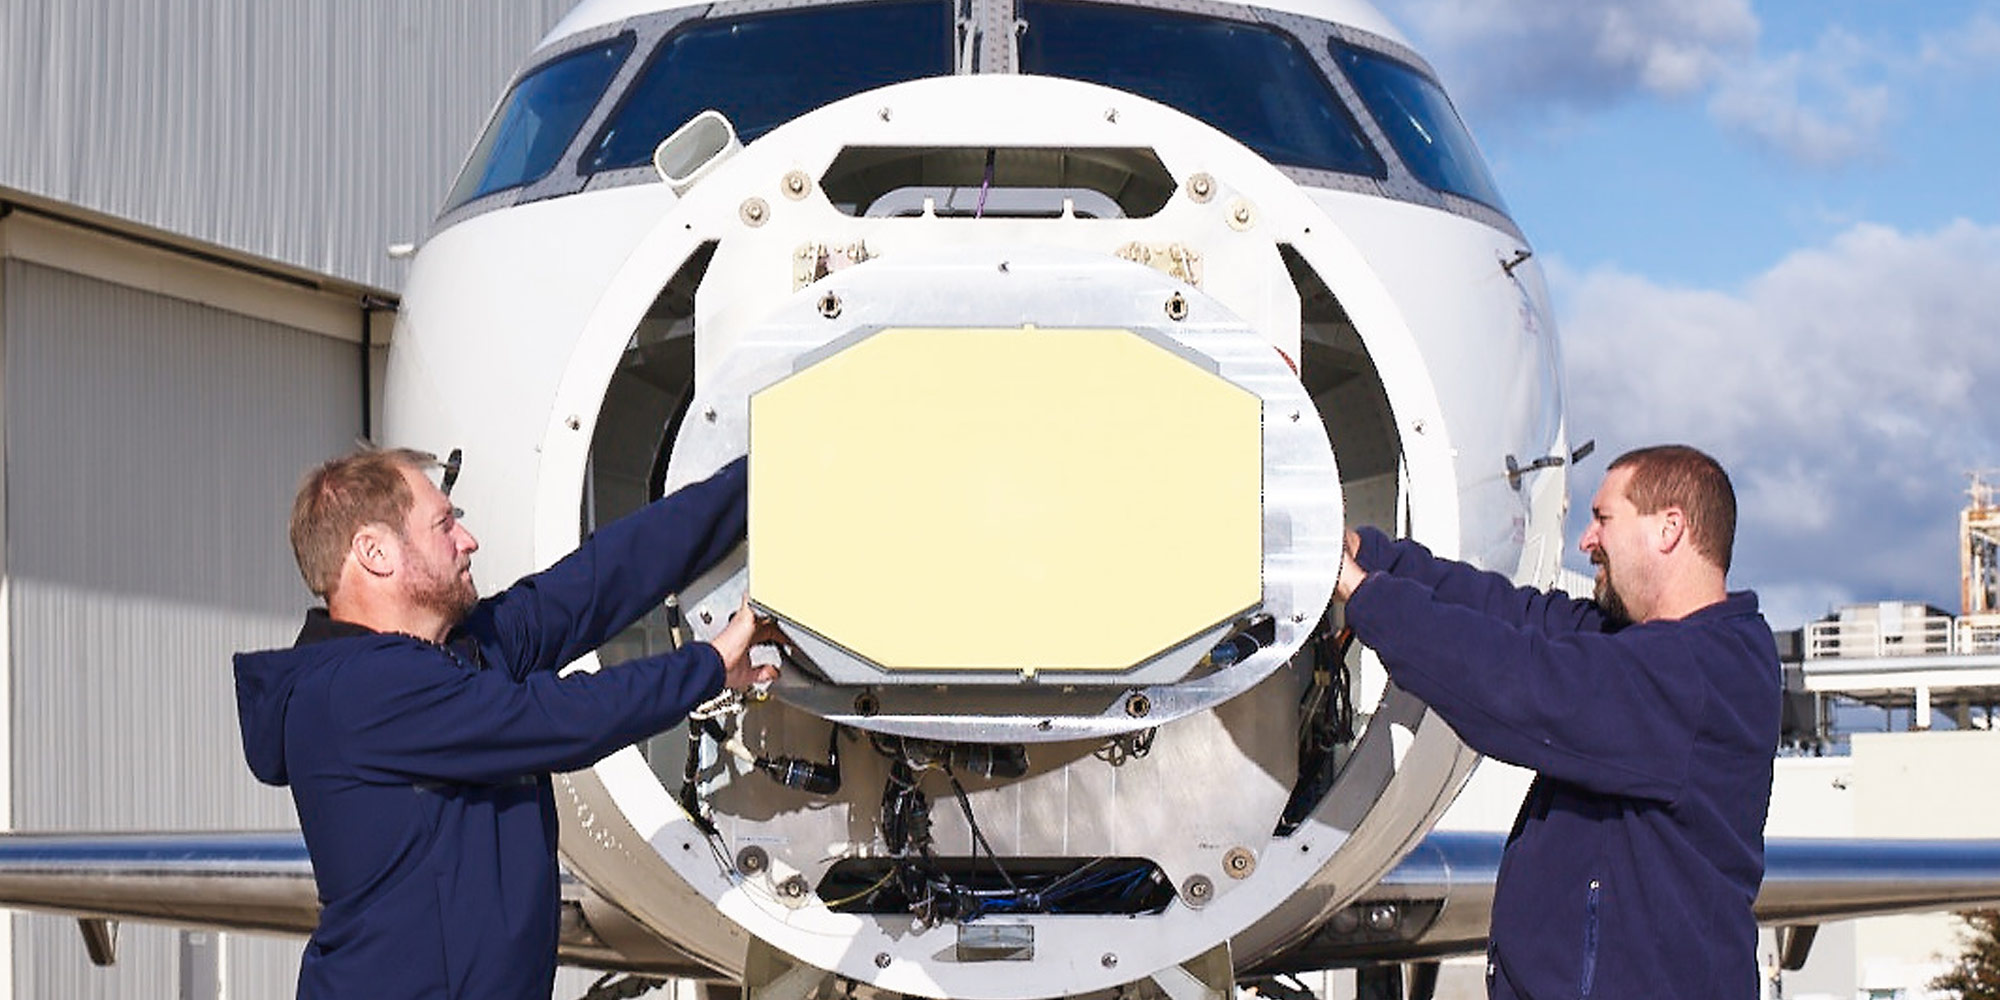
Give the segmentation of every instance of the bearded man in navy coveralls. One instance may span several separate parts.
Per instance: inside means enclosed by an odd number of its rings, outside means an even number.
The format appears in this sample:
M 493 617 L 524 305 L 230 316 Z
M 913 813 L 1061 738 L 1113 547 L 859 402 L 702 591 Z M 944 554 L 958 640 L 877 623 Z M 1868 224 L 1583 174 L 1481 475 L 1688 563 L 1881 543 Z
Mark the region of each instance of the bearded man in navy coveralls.
M 494 596 L 479 601 L 469 568 L 477 543 L 448 499 L 423 473 L 433 458 L 418 452 L 366 450 L 325 464 L 306 477 L 295 503 L 290 533 L 303 577 L 326 607 L 310 610 L 294 647 L 236 656 L 237 696 L 246 757 L 258 779 L 291 787 L 323 907 L 301 963 L 300 998 L 512 998 L 549 1000 L 556 961 L 559 924 L 556 814 L 549 772 L 578 769 L 671 725 L 726 686 L 740 690 L 776 675 L 749 662 L 748 648 L 778 636 L 744 608 L 713 641 L 603 669 L 558 676 L 558 669 L 602 644 L 724 556 L 746 531 L 744 460 L 600 530 L 568 557 Z
M 1780 719 L 1781 676 L 1773 639 L 1753 593 L 1725 591 L 1736 520 L 1734 494 L 1724 470 L 1709 456 L 1681 445 L 1630 452 L 1611 463 L 1580 544 L 1598 570 L 1594 601 L 1514 587 L 1506 577 L 1435 557 L 1420 545 L 1367 529 L 1350 533 L 1337 591 L 1356 635 L 1377 652 L 1396 684 L 1428 703 L 1474 750 L 1537 772 L 1507 842 L 1498 876 L 1489 936 L 1488 986 L 1491 997 L 1746 1000 L 1759 995 L 1752 905 L 1763 873 L 1763 839 Z

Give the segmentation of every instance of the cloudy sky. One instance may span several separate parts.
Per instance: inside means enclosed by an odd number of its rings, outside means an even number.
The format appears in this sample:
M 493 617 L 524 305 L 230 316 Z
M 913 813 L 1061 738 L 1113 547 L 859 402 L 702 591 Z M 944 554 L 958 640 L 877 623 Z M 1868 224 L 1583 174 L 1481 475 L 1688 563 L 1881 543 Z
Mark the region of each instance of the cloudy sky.
M 1732 586 L 1759 589 L 1774 627 L 1794 627 L 1846 602 L 1919 598 L 1958 611 L 1957 515 L 1972 469 L 2000 469 L 2000 0 L 1541 0 L 1531 5 L 1475 0 L 1381 0 L 1381 5 L 1433 62 L 1485 148 L 1512 208 L 1548 271 L 1568 361 L 1572 436 L 1600 444 L 1573 484 L 1572 511 L 1583 511 L 1608 458 L 1636 445 L 1677 439 L 1711 450 L 1733 471 L 1742 512 Z

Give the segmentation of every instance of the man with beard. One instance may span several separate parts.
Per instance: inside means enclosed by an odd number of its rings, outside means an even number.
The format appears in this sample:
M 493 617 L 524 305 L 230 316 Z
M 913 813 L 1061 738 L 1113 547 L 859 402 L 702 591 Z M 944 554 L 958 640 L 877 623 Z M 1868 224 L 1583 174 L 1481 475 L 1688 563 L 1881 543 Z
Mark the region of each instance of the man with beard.
M 1735 526 L 1735 500 L 1727 475 L 1711 457 L 1682 445 L 1632 451 L 1611 463 L 1580 545 L 1598 568 L 1595 601 L 1514 587 L 1506 577 L 1433 556 L 1421 546 L 1368 529 L 1350 533 L 1337 591 L 1356 636 L 1376 651 L 1397 685 L 1427 702 L 1474 750 L 1537 772 L 1508 839 L 1498 878 L 1489 935 L 1488 990 L 1492 997 L 1751 998 L 1758 995 L 1753 904 L 1763 872 L 1763 836 L 1780 724 L 1780 671 L 1772 635 L 1752 593 L 1725 590 Z
M 673 724 L 725 686 L 740 690 L 776 674 L 748 662 L 749 647 L 778 637 L 744 608 L 714 640 L 601 670 L 558 676 L 558 669 L 606 641 L 726 554 L 746 530 L 743 460 L 603 529 L 554 566 L 480 601 L 469 568 L 478 545 L 451 502 L 424 474 L 435 459 L 418 451 L 368 449 L 327 463 L 306 476 L 295 501 L 290 532 L 301 575 L 326 606 L 311 610 L 293 648 L 236 656 L 237 695 L 246 757 L 258 779 L 291 787 L 323 908 L 301 962 L 300 998 L 548 998 L 552 990 L 559 922 L 556 813 L 549 772 L 576 769 Z

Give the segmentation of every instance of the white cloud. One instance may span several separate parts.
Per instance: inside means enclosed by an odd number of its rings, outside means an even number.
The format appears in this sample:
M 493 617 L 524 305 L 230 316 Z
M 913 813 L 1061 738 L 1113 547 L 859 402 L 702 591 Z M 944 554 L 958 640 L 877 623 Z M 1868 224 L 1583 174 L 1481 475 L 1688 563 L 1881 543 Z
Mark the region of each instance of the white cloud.
M 1782 590 L 1795 607 L 1836 594 L 1859 600 L 1911 598 L 1952 606 L 1956 596 L 1956 513 L 1963 500 L 1964 472 L 2000 462 L 2000 227 L 1958 222 L 1929 233 L 1906 233 L 1879 226 L 1855 226 L 1822 247 L 1795 252 L 1737 291 L 1673 288 L 1609 269 L 1578 273 L 1551 266 L 1569 367 L 1572 434 L 1597 438 L 1607 457 L 1639 445 L 1674 440 L 1694 444 L 1718 455 L 1735 477 L 1742 512 L 1734 583 Z M 1596 477 L 1586 471 L 1572 487 L 1586 499 Z
M 1805 49 L 1770 52 L 1758 48 L 1761 24 L 1748 0 L 1557 0 L 1529 5 L 1496 4 L 1488 0 L 1389 0 L 1387 7 L 1404 21 L 1451 87 L 1462 110 L 1479 126 L 1535 125 L 1645 97 L 1702 101 L 1716 124 L 1745 141 L 1806 166 L 1831 167 L 1876 154 L 1901 102 L 1915 101 L 1942 76 L 1991 73 L 2000 61 L 2000 16 L 1980 10 L 1954 29 L 1902 42 L 1865 38 L 1835 26 Z
M 1919 67 L 1927 70 L 1991 72 L 2000 60 L 2000 18 L 1989 12 L 1982 11 L 1973 15 L 1966 24 L 1950 32 L 1927 36 L 1920 46 L 1916 60 Z
M 1836 29 L 1825 34 L 1812 52 L 1796 52 L 1750 62 L 1722 74 L 1707 106 L 1712 116 L 1726 128 L 1804 164 L 1828 167 L 1869 155 L 1877 146 L 1890 114 L 1890 87 L 1878 78 L 1887 70 L 1882 56 L 1851 35 Z
M 1460 102 L 1498 116 L 1523 105 L 1553 103 L 1587 107 L 1615 102 L 1636 89 L 1669 96 L 1689 95 L 1706 87 L 1729 60 L 1753 46 L 1759 26 L 1746 0 L 1549 0 L 1533 4 L 1500 4 L 1485 0 L 1403 0 L 1390 6 L 1428 46 L 1446 77 L 1461 87 Z

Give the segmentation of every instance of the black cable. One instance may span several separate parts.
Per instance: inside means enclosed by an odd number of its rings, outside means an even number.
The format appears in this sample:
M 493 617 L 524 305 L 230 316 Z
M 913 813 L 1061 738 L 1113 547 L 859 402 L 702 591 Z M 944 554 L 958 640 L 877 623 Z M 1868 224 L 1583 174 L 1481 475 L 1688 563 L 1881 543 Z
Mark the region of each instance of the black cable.
M 994 869 L 1001 877 L 1011 891 L 1018 894 L 1020 890 L 999 862 L 997 855 L 978 826 L 969 804 L 969 799 L 962 785 L 947 763 L 945 770 L 962 812 L 968 824 L 974 845 L 973 860 L 976 866 L 978 848 L 983 847 L 986 851 Z

